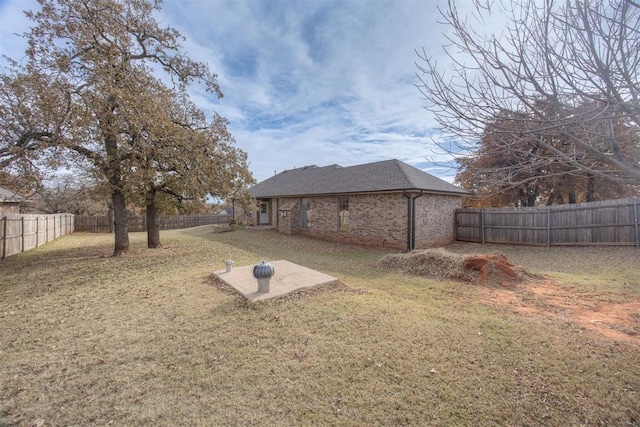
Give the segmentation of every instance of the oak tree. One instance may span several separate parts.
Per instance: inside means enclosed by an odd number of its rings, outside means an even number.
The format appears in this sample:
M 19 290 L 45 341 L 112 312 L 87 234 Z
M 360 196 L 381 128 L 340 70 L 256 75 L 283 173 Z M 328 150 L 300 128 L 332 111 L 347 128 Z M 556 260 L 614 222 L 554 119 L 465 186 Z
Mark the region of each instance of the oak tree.
M 64 157 L 61 148 L 57 145 L 67 131 L 68 118 L 70 110 L 66 97 L 57 88 L 59 82 L 39 73 L 27 74 L 16 70 L 16 63 L 9 60 L 12 70 L 0 73 L 0 170 L 5 177 L 11 177 L 11 187 L 25 195 L 31 194 L 41 185 L 43 180 L 60 165 L 72 161 L 69 157 Z
M 616 197 L 630 197 L 637 189 L 632 186 L 605 179 L 558 161 L 555 151 L 549 150 L 546 146 L 552 146 L 559 150 L 576 153 L 576 149 L 571 142 L 547 132 L 538 134 L 524 132 L 531 124 L 528 116 L 504 111 L 501 116 L 486 126 L 473 155 L 456 157 L 459 168 L 455 181 L 464 188 L 472 191 L 471 204 L 478 207 L 501 206 L 528 206 L 586 202 Z M 587 157 L 578 160 L 591 168 L 607 169 L 608 165 L 598 165 Z M 621 136 L 619 142 L 621 147 L 627 147 L 634 144 L 635 140 Z M 597 129 L 590 129 L 591 135 L 597 134 Z M 512 128 L 510 133 L 504 132 L 508 127 Z
M 216 96 L 222 96 L 215 74 L 211 72 L 206 64 L 194 61 L 185 54 L 180 44 L 182 37 L 176 29 L 161 26 L 154 16 L 160 7 L 160 1 L 132 0 L 38 0 L 42 10 L 26 13 L 35 25 L 25 35 L 28 42 L 28 63 L 22 67 L 26 75 L 43 75 L 61 83 L 54 88 L 62 98 L 66 98 L 71 111 L 67 116 L 68 131 L 54 142 L 79 155 L 100 171 L 109 186 L 114 217 L 115 242 L 114 256 L 126 253 L 129 247 L 126 201 L 127 181 L 135 165 L 139 141 L 138 136 L 130 131 L 128 122 L 139 120 L 129 118 L 144 110 L 143 102 L 144 84 L 148 77 L 161 70 L 170 78 L 176 88 L 183 89 L 197 80 Z
M 131 173 L 129 180 L 133 196 L 146 209 L 148 248 L 161 247 L 158 222 L 159 212 L 169 213 L 184 212 L 202 206 L 208 196 L 227 200 L 233 193 L 244 193 L 253 180 L 248 168 L 246 154 L 235 146 L 235 141 L 227 128 L 227 121 L 215 113 L 210 121 L 183 91 L 171 90 L 152 78 L 148 78 L 145 84 L 146 92 L 140 95 L 148 101 L 142 102 L 137 111 L 127 116 L 128 134 L 135 135 L 138 148 L 131 160 Z

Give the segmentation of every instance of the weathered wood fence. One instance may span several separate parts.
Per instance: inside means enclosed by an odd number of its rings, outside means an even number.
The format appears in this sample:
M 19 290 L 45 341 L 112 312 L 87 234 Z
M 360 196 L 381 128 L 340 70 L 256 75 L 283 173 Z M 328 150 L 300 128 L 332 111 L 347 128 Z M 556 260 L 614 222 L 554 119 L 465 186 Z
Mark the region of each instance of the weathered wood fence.
M 74 232 L 74 215 L 70 214 L 37 215 L 23 214 L 10 214 L 2 217 L 0 225 L 1 244 L 0 251 L 2 260 L 9 256 L 35 248 L 66 234 Z
M 204 225 L 219 224 L 229 224 L 232 220 L 232 215 L 226 215 L 209 214 L 205 215 L 183 215 L 167 217 L 161 215 L 158 219 L 160 229 L 162 230 L 187 228 Z M 75 216 L 75 232 L 90 232 L 105 233 L 112 232 L 112 225 L 110 217 L 106 216 Z M 128 216 L 128 230 L 133 232 L 140 231 L 147 231 L 146 216 Z
M 625 245 L 640 246 L 640 199 L 634 198 L 566 205 L 556 205 L 545 207 L 507 208 L 472 208 L 458 209 L 455 214 L 456 240 L 484 243 L 518 244 L 539 246 L 602 245 L 618 246 Z

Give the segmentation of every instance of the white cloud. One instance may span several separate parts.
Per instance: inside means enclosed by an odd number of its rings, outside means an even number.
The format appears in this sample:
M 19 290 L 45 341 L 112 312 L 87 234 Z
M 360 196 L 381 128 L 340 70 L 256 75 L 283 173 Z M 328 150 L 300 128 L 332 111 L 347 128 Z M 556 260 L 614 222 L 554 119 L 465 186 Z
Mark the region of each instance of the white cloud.
M 417 165 L 425 165 L 432 156 L 430 134 L 435 122 L 423 108 L 415 84 L 415 50 L 425 46 L 437 56 L 443 41 L 436 21 L 439 15 L 434 4 L 417 1 L 352 1 L 258 2 L 250 1 L 180 2 L 181 16 L 170 13 L 178 4 L 173 1 L 165 1 L 165 11 L 193 45 L 207 45 L 218 60 L 209 64 L 220 74 L 220 82 L 226 95 L 217 105 L 209 105 L 231 120 L 231 128 L 240 147 L 248 152 L 254 174 L 260 180 L 284 169 L 312 164 L 324 165 L 334 163 L 345 165 L 395 158 Z M 197 17 L 188 11 L 196 7 L 205 8 Z
M 438 25 L 437 3 L 446 8 L 445 0 L 438 2 L 415 0 L 164 0 L 159 18 L 163 24 L 174 26 L 186 37 L 185 48 L 194 59 L 207 62 L 218 77 L 225 98 L 219 100 L 196 87 L 191 92 L 195 102 L 208 113 L 215 111 L 230 120 L 230 127 L 239 147 L 248 153 L 253 173 L 260 181 L 277 171 L 312 164 L 321 166 L 336 163 L 346 166 L 374 161 L 396 158 L 425 169 L 430 167 L 427 159 L 433 157 L 431 135 L 436 122 L 424 108 L 416 84 L 415 50 L 424 47 L 434 56 L 440 55 L 444 40 L 440 33 L 447 28 Z M 27 3 L 20 0 L 6 0 L 1 4 L 0 35 L 26 31 L 29 21 L 17 17 Z M 18 43 L 6 41 L 2 36 L 1 52 L 13 56 Z

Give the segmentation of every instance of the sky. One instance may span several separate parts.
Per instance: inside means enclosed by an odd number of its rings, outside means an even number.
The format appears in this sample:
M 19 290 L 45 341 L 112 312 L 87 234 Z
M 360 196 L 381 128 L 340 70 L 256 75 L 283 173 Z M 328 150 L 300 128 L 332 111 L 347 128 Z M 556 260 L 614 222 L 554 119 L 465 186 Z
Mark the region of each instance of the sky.
M 248 154 L 249 168 L 258 182 L 285 170 L 311 165 L 324 166 L 332 164 L 347 166 L 391 159 L 397 159 L 451 182 L 456 171 L 434 165 L 433 161 L 446 160 L 433 144 L 438 138 L 435 116 L 424 108 L 426 104 L 417 88 L 417 50 L 425 49 L 428 55 L 447 63 L 442 47 L 448 28 L 438 23 L 442 19 L 437 7 L 447 8 L 445 0 L 164 0 L 158 20 L 163 24 L 174 27 L 185 37 L 184 48 L 191 59 L 206 62 L 217 75 L 224 97 L 220 99 L 194 88 L 190 93 L 196 104 L 208 114 L 216 112 L 229 120 L 229 127 L 238 147 Z M 24 40 L 14 34 L 26 32 L 30 25 L 22 11 L 26 9 L 38 10 L 36 0 L 0 0 L 0 53 L 19 60 L 25 50 Z

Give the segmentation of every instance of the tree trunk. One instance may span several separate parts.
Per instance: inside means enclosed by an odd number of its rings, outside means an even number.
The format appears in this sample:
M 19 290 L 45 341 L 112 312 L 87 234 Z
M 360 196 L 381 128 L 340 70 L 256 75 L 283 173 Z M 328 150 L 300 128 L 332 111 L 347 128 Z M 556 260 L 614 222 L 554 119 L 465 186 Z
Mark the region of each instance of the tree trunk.
M 158 248 L 162 246 L 160 240 L 160 232 L 158 218 L 159 211 L 155 202 L 156 194 L 154 190 L 147 191 L 146 200 L 146 208 L 147 232 L 148 248 Z
M 120 190 L 113 190 L 112 195 L 113 214 L 114 220 L 115 243 L 113 256 L 115 257 L 120 256 L 128 252 L 129 248 L 129 240 L 128 233 L 127 216 L 124 191 Z
M 547 201 L 546 206 L 552 206 L 552 205 L 555 200 L 556 196 L 555 192 L 552 191 L 549 196 Z
M 107 218 L 109 229 L 109 233 L 114 233 L 114 218 L 112 202 L 108 205 Z
M 587 184 L 586 188 L 585 197 L 585 202 L 590 202 L 594 201 L 595 185 L 595 178 L 593 174 L 588 174 Z
M 102 167 L 104 173 L 111 186 L 112 205 L 113 211 L 115 240 L 113 257 L 120 256 L 128 252 L 129 248 L 128 228 L 125 195 L 123 188 L 120 158 L 119 157 L 118 142 L 115 123 L 117 122 L 114 112 L 118 106 L 114 95 L 109 95 L 106 100 L 104 120 L 101 120 L 101 129 L 103 133 L 107 162 Z

